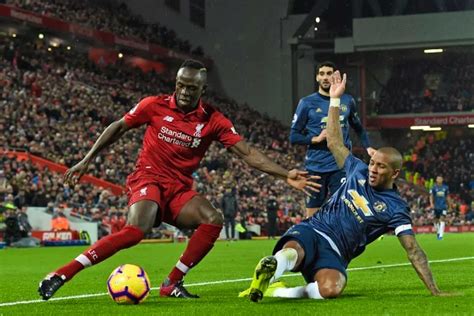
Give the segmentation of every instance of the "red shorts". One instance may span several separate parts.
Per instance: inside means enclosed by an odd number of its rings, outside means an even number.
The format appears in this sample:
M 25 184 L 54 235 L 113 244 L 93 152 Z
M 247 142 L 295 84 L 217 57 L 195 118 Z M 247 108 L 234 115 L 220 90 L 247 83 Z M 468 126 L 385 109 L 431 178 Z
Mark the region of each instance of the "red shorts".
M 181 210 L 186 203 L 198 193 L 192 189 L 192 183 L 190 184 L 184 183 L 178 179 L 173 179 L 157 177 L 139 170 L 137 170 L 129 175 L 126 182 L 127 187 L 128 205 L 129 207 L 135 203 L 142 200 L 148 200 L 155 201 L 159 206 L 159 213 L 161 217 L 156 219 L 162 221 L 175 225 L 175 221 Z

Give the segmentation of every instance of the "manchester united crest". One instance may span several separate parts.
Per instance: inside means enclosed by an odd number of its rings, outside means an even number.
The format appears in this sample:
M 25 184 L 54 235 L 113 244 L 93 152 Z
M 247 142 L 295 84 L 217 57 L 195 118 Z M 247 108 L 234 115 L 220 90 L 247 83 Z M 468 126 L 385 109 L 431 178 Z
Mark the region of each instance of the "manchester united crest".
M 373 208 L 376 212 L 381 213 L 379 212 L 384 212 L 387 208 L 386 204 L 383 202 L 381 201 L 377 201 L 373 204 Z

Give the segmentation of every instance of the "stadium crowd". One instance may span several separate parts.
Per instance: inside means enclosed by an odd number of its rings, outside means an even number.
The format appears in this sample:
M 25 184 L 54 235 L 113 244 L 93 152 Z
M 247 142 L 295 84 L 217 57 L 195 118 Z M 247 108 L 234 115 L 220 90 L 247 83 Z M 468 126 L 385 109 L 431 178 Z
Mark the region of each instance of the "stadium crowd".
M 173 82 L 151 72 L 146 74 L 119 64 L 100 68 L 88 60 L 84 53 L 56 49 L 50 52 L 40 41 L 33 43 L 0 36 L 0 86 L 2 97 L 0 101 L 0 140 L 4 149 L 23 150 L 61 164 L 71 166 L 84 156 L 105 126 L 125 113 L 143 96 L 170 92 L 174 89 Z M 238 197 L 238 208 L 237 221 L 244 225 L 260 225 L 265 233 L 267 223 L 266 202 L 271 195 L 277 196 L 278 208 L 278 229 L 280 234 L 303 218 L 304 210 L 304 195 L 292 190 L 283 182 L 249 168 L 243 162 L 227 152 L 222 146 L 214 143 L 209 150 L 201 166 L 194 174 L 196 190 L 207 197 L 215 205 L 219 205 L 226 189 L 230 188 Z M 126 216 L 126 196 L 115 197 L 106 190 L 83 183 L 72 189 L 62 184 L 62 175 L 37 167 L 26 161 L 19 161 L 3 155 L 0 173 L 0 184 L 4 183 L 5 190 L 1 191 L 3 202 L 13 200 L 19 209 L 24 205 L 46 206 L 57 212 L 62 207 L 71 207 L 73 215 L 103 223 L 104 233 L 115 231 L 122 225 Z M 247 105 L 238 105 L 235 101 L 224 98 L 211 91 L 206 96 L 206 100 L 219 108 L 234 122 L 237 130 L 250 142 L 283 166 L 302 168 L 305 148 L 289 145 L 287 127 L 253 110 Z M 133 170 L 135 160 L 140 147 L 143 130 L 134 130 L 112 146 L 110 152 L 101 154 L 90 168 L 90 174 L 117 184 L 124 185 L 126 176 Z M 409 200 L 415 220 L 420 224 L 428 223 L 431 219 L 426 196 L 416 193 L 413 186 L 402 184 L 401 192 Z M 455 144 L 460 148 L 456 167 L 462 169 L 472 161 L 472 142 L 464 143 Z M 462 223 L 472 210 L 470 206 L 470 211 L 452 218 L 452 224 Z M 448 142 L 446 147 L 439 147 L 439 151 L 454 153 Z M 451 168 L 448 161 L 444 168 Z M 437 166 L 443 164 L 433 161 Z
M 109 1 L 95 1 L 89 0 L 81 1 L 59 0 L 7 0 L 6 3 L 17 7 L 43 15 L 57 18 L 101 31 L 107 31 L 123 37 L 136 38 L 146 42 L 158 44 L 165 47 L 192 54 L 199 56 L 203 56 L 203 51 L 201 47 L 192 48 L 191 44 L 186 40 L 179 39 L 176 33 L 168 28 L 157 23 L 150 24 L 146 23 L 140 15 L 136 15 L 131 12 L 125 3 L 117 3 Z
M 474 66 L 471 55 L 467 53 L 453 53 L 434 60 L 428 59 L 404 60 L 395 65 L 392 70 L 390 78 L 383 88 L 379 99 L 375 106 L 375 113 L 381 114 L 410 113 L 453 112 L 470 111 L 474 110 L 474 74 L 472 70 Z
M 415 186 L 405 182 L 398 182 L 397 185 L 401 195 L 406 199 L 409 204 L 414 225 L 417 226 L 421 226 L 432 225 L 434 218 L 434 211 L 430 208 L 429 195 L 421 186 Z M 448 226 L 456 226 L 474 223 L 474 202 L 472 198 L 474 195 L 474 190 L 470 190 L 470 198 L 463 197 L 459 194 L 451 194 L 452 204 L 451 211 L 446 214 L 446 222 Z
M 418 138 L 410 152 L 405 155 L 404 167 L 406 180 L 428 190 L 432 187 L 437 176 L 442 176 L 445 183 L 449 186 L 453 212 L 448 213 L 447 221 L 456 224 L 462 224 L 466 222 L 472 222 L 474 215 L 474 169 L 472 163 L 474 159 L 474 144 L 472 138 L 459 131 L 444 132 L 432 133 L 424 135 Z M 417 218 L 422 222 L 431 222 L 432 213 L 430 217 L 426 218 L 427 211 L 429 210 L 429 204 L 428 195 L 417 194 L 406 192 L 405 195 L 412 196 L 411 201 L 416 202 L 412 208 L 418 210 L 418 214 Z
M 144 95 L 157 94 L 172 91 L 173 84 L 151 73 L 146 74 L 120 66 L 99 69 L 85 58 L 72 52 L 56 50 L 50 53 L 39 43 L 20 43 L 4 37 L 0 43 L 3 58 L 0 62 L 1 70 L 2 113 L 0 120 L 2 131 L 1 140 L 4 148 L 23 150 L 62 164 L 71 165 L 83 157 L 99 134 L 106 125 L 126 112 Z M 261 211 L 264 207 L 264 198 L 272 193 L 279 197 L 281 206 L 287 216 L 301 212 L 301 194 L 293 192 L 282 182 L 260 174 L 243 165 L 241 161 L 227 153 L 221 145 L 212 145 L 201 167 L 195 174 L 197 191 L 207 195 L 217 205 L 225 186 L 233 186 L 239 195 L 241 216 L 256 222 L 262 222 Z M 245 138 L 284 166 L 300 167 L 303 156 L 300 148 L 289 148 L 286 130 L 282 125 L 245 106 L 239 106 L 233 101 L 218 96 L 211 92 L 205 97 L 234 121 L 236 127 Z M 141 131 L 131 131 L 125 140 L 114 145 L 111 151 L 95 161 L 90 170 L 94 176 L 123 185 L 127 174 L 133 170 L 134 162 L 141 144 Z M 58 192 L 53 192 L 54 202 L 58 205 L 63 203 L 74 204 L 72 200 L 63 201 Z M 83 212 L 93 208 L 93 204 L 88 203 Z
M 439 175 L 443 176 L 445 182 L 453 192 L 461 192 L 463 189 L 470 190 L 474 189 L 474 170 L 472 162 L 474 159 L 474 142 L 472 138 L 467 135 L 456 135 L 453 133 L 442 132 L 437 134 L 429 134 L 422 136 L 418 139 L 409 156 L 405 157 L 405 169 L 413 174 L 417 173 L 423 176 L 423 180 L 432 179 Z M 418 184 L 424 185 L 423 182 Z

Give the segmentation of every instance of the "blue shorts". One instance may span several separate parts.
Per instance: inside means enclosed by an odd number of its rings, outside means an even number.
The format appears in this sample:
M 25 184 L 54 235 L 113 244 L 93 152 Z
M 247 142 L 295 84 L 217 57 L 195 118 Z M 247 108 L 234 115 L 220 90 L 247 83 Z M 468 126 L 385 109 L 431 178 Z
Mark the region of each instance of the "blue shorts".
M 434 210 L 435 218 L 439 219 L 442 216 L 446 216 L 447 214 L 447 210 L 445 209 L 436 209 Z
M 321 179 L 316 181 L 322 185 L 319 193 L 312 192 L 312 197 L 306 197 L 306 208 L 318 208 L 322 206 L 326 199 L 328 195 L 331 196 L 342 184 L 345 180 L 346 176 L 345 170 L 341 169 L 341 170 L 323 173 L 308 170 L 308 175 L 317 175 L 321 177 Z
M 298 270 L 300 272 L 301 272 L 307 283 L 315 282 L 314 278 L 317 271 L 325 268 L 338 270 L 347 278 L 347 274 L 346 269 L 348 264 L 338 254 L 330 245 L 326 239 L 320 235 L 305 221 L 293 226 L 282 236 L 274 247 L 273 254 L 282 249 L 286 242 L 293 240 L 297 241 L 302 247 L 305 253 L 305 258 Z

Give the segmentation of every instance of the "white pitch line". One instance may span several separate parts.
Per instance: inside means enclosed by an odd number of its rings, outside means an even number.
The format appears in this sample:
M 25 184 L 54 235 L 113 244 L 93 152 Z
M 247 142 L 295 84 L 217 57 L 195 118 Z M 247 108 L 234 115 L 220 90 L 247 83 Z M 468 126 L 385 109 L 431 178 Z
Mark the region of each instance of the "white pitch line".
M 252 280 L 252 278 L 243 278 L 239 279 L 223 280 L 217 281 L 205 282 L 186 284 L 186 287 L 201 286 L 218 284 L 233 283 L 248 281 Z M 356 271 L 377 269 L 384 268 L 402 267 L 411 265 L 411 263 L 397 263 L 399 264 L 378 265 L 374 266 L 362 267 L 350 268 L 346 271 Z M 86 294 L 70 296 L 52 298 L 48 301 L 57 301 L 73 299 L 77 299 L 93 297 L 102 296 L 108 295 L 108 293 L 97 293 L 93 294 Z M 36 300 L 20 301 L 0 303 L 0 307 L 11 306 L 26 304 L 41 303 L 45 303 L 46 301 L 39 299 Z M 459 261 L 472 260 L 474 259 L 474 256 L 470 257 L 466 257 L 446 259 L 434 260 L 428 261 L 431 263 L 439 263 Z M 292 273 L 281 276 L 284 277 L 291 277 L 300 276 L 300 273 Z M 155 290 L 159 289 L 159 287 L 152 287 L 151 290 Z
M 394 267 L 409 266 L 412 264 L 408 262 L 409 263 L 404 263 L 385 265 L 381 265 L 368 267 L 350 268 L 346 271 L 350 271 L 367 270 L 381 268 L 389 268 Z M 474 258 L 474 257 L 462 257 L 460 258 L 443 259 L 435 260 L 430 260 L 429 263 L 436 263 L 453 262 L 458 261 L 473 260 Z

